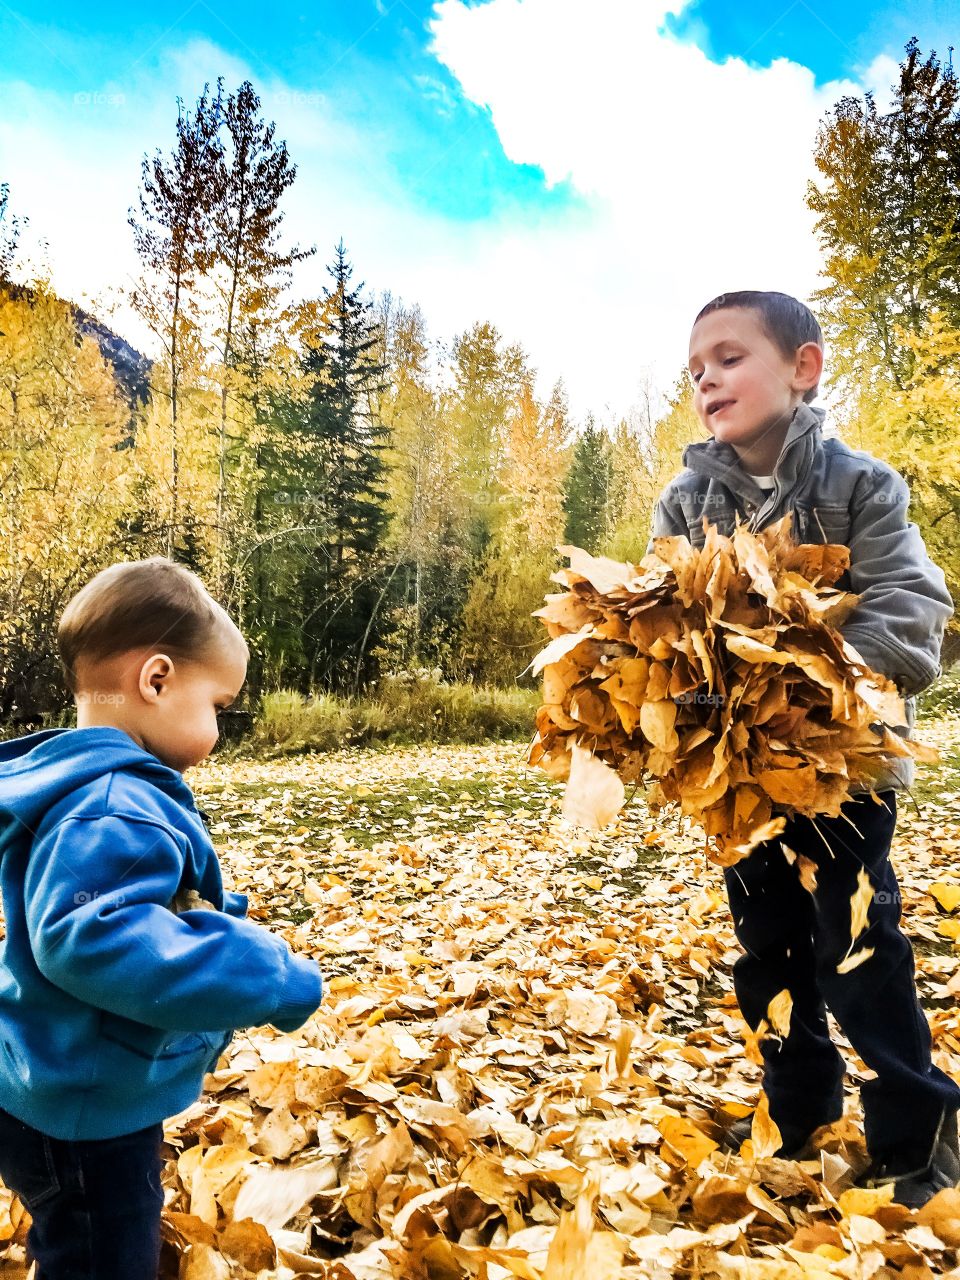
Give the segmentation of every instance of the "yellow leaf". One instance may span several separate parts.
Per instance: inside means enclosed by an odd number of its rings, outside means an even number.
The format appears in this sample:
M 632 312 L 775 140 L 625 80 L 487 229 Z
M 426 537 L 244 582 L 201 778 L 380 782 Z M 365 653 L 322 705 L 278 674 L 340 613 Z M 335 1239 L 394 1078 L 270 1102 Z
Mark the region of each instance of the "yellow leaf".
M 814 1253 L 831 1261 L 835 1261 L 839 1262 L 845 1260 L 848 1256 L 846 1252 L 839 1246 L 827 1243 L 822 1243 L 813 1250 Z
M 690 1120 L 681 1116 L 667 1116 L 656 1123 L 667 1144 L 681 1156 L 691 1168 L 697 1168 L 703 1160 L 719 1145 L 711 1139 Z
M 564 796 L 562 810 L 563 817 L 572 824 L 597 830 L 607 825 L 618 813 L 625 799 L 625 789 L 616 772 L 578 744 L 573 744 L 569 779 Z
M 754 1159 L 759 1160 L 773 1156 L 782 1144 L 782 1136 L 778 1127 L 770 1118 L 768 1099 L 766 1093 L 761 1093 L 758 1105 L 754 1113 L 751 1129 L 751 1140 Z
M 893 1202 L 894 1185 L 890 1183 L 876 1188 L 863 1188 L 851 1187 L 841 1193 L 837 1202 L 842 1214 L 847 1218 L 853 1215 L 872 1216 L 880 1208 Z
M 928 891 L 943 909 L 949 912 L 955 911 L 960 904 L 960 884 L 943 881 L 939 881 L 932 884 Z
M 784 989 L 772 998 L 767 1007 L 767 1018 L 774 1029 L 778 1034 L 784 1037 L 789 1036 L 793 1000 L 789 989 Z
M 862 866 L 858 872 L 857 887 L 851 899 L 851 941 L 855 940 L 867 926 L 869 905 L 873 900 L 874 892 L 870 879 Z
M 622 1261 L 627 1243 L 611 1232 L 595 1230 L 593 1204 L 597 1188 L 590 1186 L 579 1196 L 573 1211 L 561 1214 L 560 1221 L 550 1245 L 542 1280 L 581 1280 L 588 1276 L 593 1280 L 619 1280 L 622 1272 Z
M 841 974 L 849 973 L 870 958 L 874 953 L 874 947 L 867 947 L 847 956 L 837 966 L 837 972 Z
M 677 712 L 677 704 L 671 699 L 645 702 L 640 709 L 640 730 L 644 737 L 657 748 L 665 752 L 675 752 L 679 746 L 679 739 L 675 728 Z

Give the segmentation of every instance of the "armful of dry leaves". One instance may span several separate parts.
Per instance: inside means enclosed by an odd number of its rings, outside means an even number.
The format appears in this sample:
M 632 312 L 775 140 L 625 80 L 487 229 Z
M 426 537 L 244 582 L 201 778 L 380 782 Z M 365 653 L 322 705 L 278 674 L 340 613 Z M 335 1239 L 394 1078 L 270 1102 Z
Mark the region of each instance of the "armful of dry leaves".
M 703 827 L 712 859 L 728 866 L 783 829 L 788 815 L 837 815 L 853 781 L 872 783 L 895 756 L 937 761 L 936 749 L 890 731 L 906 724 L 904 703 L 893 681 L 873 671 L 837 629 L 858 603 L 858 596 L 833 587 L 849 564 L 849 549 L 838 545 L 796 545 L 790 533 L 791 515 L 755 535 L 740 524 L 729 538 L 707 523 L 705 545 L 696 549 L 685 536 L 660 537 L 637 566 L 591 556 L 576 547 L 561 547 L 571 564 L 551 577 L 566 590 L 549 596 L 538 613 L 552 639 L 531 664 L 535 674 L 543 672 L 543 701 L 528 762 L 568 782 L 563 812 L 571 821 L 596 828 L 607 824 L 624 803 L 624 783 L 652 782 L 647 798 L 653 809 L 672 802 Z

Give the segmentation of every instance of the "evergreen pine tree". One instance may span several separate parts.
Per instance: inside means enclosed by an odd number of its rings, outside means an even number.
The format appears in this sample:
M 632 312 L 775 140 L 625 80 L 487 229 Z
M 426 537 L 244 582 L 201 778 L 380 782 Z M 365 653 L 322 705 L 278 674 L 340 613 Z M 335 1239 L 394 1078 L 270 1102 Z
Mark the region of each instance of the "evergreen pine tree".
M 565 541 L 596 554 L 608 531 L 610 520 L 609 503 L 612 465 L 609 439 L 590 417 L 584 430 L 574 444 L 573 455 L 564 490 Z
M 389 624 L 388 584 L 382 552 L 389 522 L 383 453 L 387 432 L 373 410 L 382 388 L 383 366 L 376 354 L 378 339 L 371 306 L 361 298 L 362 285 L 351 288 L 352 270 L 342 241 L 328 270 L 334 285 L 325 289 L 320 323 L 305 349 L 302 366 L 310 381 L 300 429 L 310 453 L 306 469 L 319 530 L 309 565 L 304 570 L 301 580 L 304 644 L 310 660 L 309 683 L 329 688 L 357 688 L 376 674 L 376 648 Z

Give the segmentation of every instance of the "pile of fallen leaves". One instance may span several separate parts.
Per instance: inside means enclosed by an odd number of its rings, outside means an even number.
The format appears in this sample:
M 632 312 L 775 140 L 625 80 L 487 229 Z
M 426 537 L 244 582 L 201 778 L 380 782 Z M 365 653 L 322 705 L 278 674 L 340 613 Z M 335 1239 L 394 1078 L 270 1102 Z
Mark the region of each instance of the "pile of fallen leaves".
M 293 761 L 208 762 L 195 774 L 198 799 L 209 815 L 228 882 L 250 896 L 250 915 L 320 962 L 328 979 L 324 1003 L 302 1029 L 288 1036 L 263 1027 L 239 1032 L 206 1082 L 204 1098 L 165 1123 L 163 1280 L 663 1280 L 670 1278 L 927 1280 L 956 1273 L 960 1240 L 960 1193 L 948 1190 L 916 1214 L 889 1202 L 889 1189 L 861 1192 L 851 1182 L 866 1160 L 855 1084 L 871 1075 L 849 1048 L 848 1113 L 821 1138 L 818 1158 L 795 1164 L 769 1156 L 772 1134 L 760 1111 L 756 1139 L 732 1155 L 717 1146 L 724 1126 L 753 1110 L 760 1082 L 732 991 L 731 967 L 738 954 L 719 869 L 706 861 L 688 817 L 666 827 L 638 803 L 602 832 L 573 832 L 559 817 L 559 797 L 544 773 L 524 768 L 522 747 L 502 746 L 308 755 Z M 916 818 L 905 798 L 894 850 L 933 1031 L 935 1062 L 955 1076 L 960 1072 L 960 838 L 960 771 L 939 766 L 928 818 Z M 0 1189 L 0 1275 L 24 1280 L 25 1209 Z M 957 759 L 960 725 L 927 726 L 950 760 Z
M 552 639 L 532 664 L 535 674 L 543 670 L 544 694 L 529 760 L 557 779 L 569 779 L 565 812 L 574 822 L 597 827 L 610 820 L 624 803 L 624 783 L 654 780 L 647 800 L 655 809 L 671 801 L 704 828 L 714 859 L 727 866 L 782 830 L 787 815 L 837 816 L 853 782 L 870 782 L 893 757 L 937 760 L 936 751 L 890 730 L 906 724 L 904 704 L 893 682 L 872 670 L 837 630 L 860 599 L 834 586 L 849 565 L 849 549 L 838 545 L 796 545 L 789 534 L 790 515 L 756 535 L 740 524 L 731 538 L 707 523 L 705 543 L 698 550 L 683 536 L 657 538 L 653 551 L 636 566 L 592 556 L 575 547 L 562 547 L 571 564 L 552 576 L 567 590 L 550 596 L 538 613 Z

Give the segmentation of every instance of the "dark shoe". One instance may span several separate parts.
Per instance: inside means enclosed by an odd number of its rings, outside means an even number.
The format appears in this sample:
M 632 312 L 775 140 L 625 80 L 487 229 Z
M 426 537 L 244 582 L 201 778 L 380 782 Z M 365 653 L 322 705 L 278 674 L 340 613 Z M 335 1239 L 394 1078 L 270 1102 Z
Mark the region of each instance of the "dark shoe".
M 874 1159 L 855 1181 L 855 1185 L 866 1188 L 874 1188 L 890 1184 L 894 1185 L 893 1201 L 912 1209 L 921 1208 L 940 1191 L 960 1185 L 960 1134 L 956 1110 L 943 1114 L 934 1138 L 929 1156 L 925 1162 L 917 1160 L 916 1156 L 899 1158 L 895 1155 Z
M 818 1129 L 842 1118 L 842 1107 L 810 1127 L 781 1127 L 782 1146 L 774 1154 L 779 1159 L 797 1160 L 807 1158 L 816 1152 L 810 1141 Z M 739 1152 L 742 1142 L 751 1137 L 753 1116 L 746 1116 L 736 1121 L 724 1133 L 719 1141 L 722 1149 L 735 1153 Z

